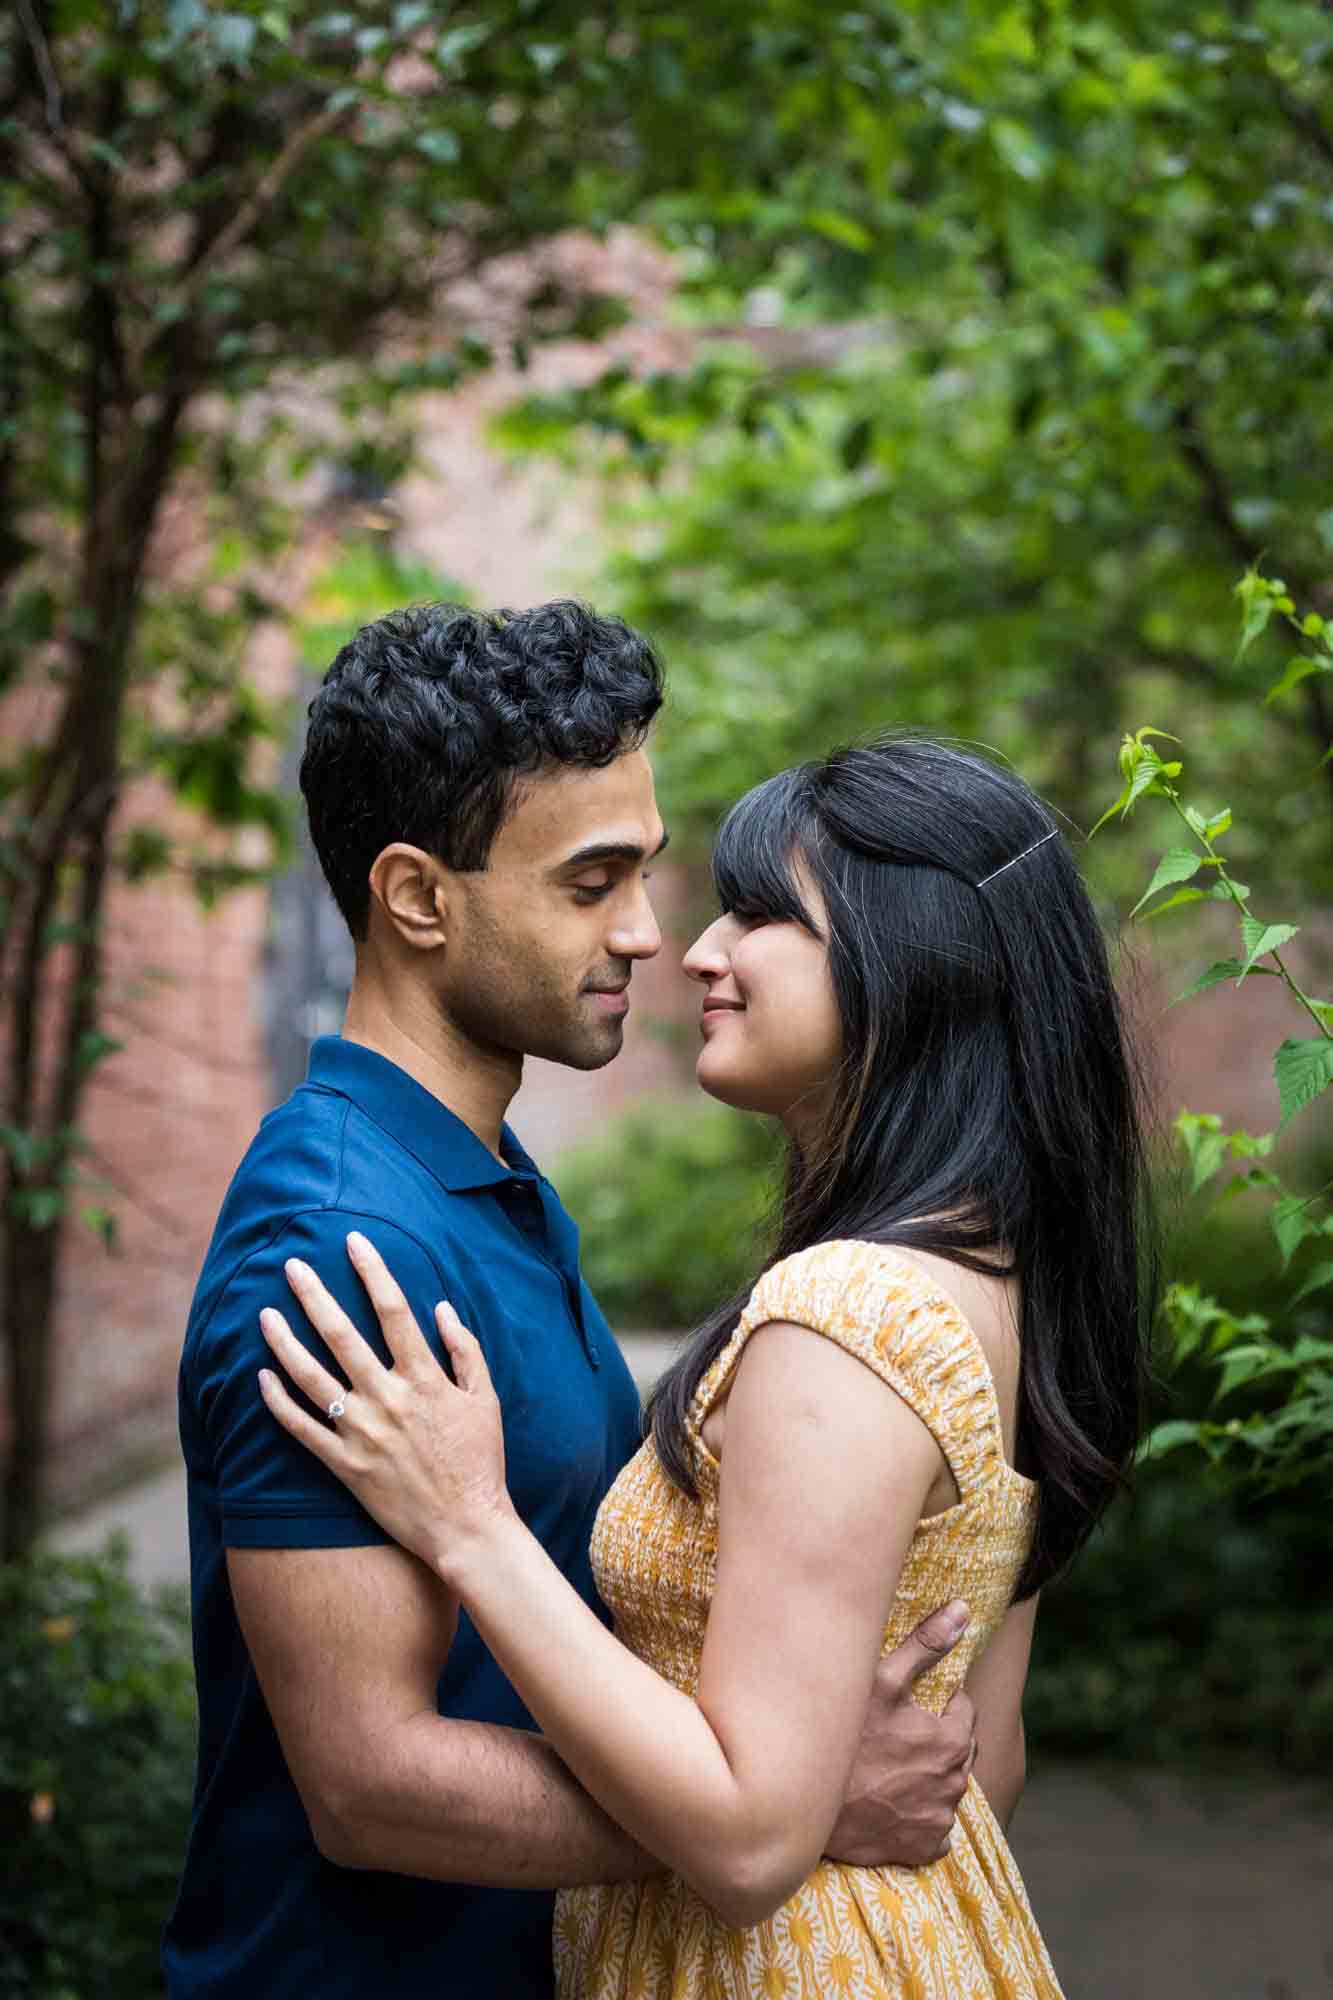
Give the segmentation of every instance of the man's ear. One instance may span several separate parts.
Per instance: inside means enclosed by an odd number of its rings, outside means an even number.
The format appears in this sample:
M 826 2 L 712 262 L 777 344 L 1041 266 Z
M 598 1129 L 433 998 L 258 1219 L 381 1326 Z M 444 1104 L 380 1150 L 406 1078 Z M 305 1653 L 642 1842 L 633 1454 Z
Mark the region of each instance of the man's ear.
M 422 950 L 439 949 L 447 940 L 449 907 L 448 872 L 438 860 L 421 849 L 404 843 L 393 843 L 380 852 L 370 869 L 369 884 L 372 898 L 398 937 L 411 948 Z

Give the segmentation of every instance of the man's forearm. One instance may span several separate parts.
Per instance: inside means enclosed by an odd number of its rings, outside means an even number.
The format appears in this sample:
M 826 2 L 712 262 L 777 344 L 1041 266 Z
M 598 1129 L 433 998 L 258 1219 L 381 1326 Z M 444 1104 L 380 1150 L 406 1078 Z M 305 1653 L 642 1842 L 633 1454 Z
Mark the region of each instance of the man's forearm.
M 319 1804 L 307 1800 L 316 1841 L 327 1858 L 344 1866 L 503 1887 L 545 1889 L 642 1878 L 663 1867 L 615 1824 L 580 1786 L 545 1740 L 530 1732 L 424 1714 L 379 1738 L 360 1775 Z

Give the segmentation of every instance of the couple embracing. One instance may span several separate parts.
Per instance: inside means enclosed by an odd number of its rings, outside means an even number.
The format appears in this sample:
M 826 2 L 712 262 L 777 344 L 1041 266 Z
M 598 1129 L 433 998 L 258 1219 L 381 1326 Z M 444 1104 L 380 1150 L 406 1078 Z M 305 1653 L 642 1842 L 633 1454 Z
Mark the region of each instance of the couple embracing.
M 344 1033 L 315 1042 L 307 1082 L 264 1121 L 227 1194 L 195 1297 L 180 1371 L 201 1722 L 190 1845 L 164 1951 L 171 2000 L 823 2000 L 1048 2000 L 1060 1991 L 1003 1832 L 1024 1784 L 1021 1702 L 1040 1587 L 1070 1560 L 1115 1490 L 1134 1446 L 1149 1286 L 1142 1274 L 1143 1161 L 1128 1057 L 1102 940 L 1078 872 L 1046 809 L 1016 776 L 981 757 L 915 737 L 887 737 L 774 776 L 731 809 L 713 853 L 718 914 L 683 960 L 702 1003 L 698 1082 L 714 1097 L 784 1125 L 789 1154 L 775 1245 L 681 1351 L 642 1415 L 629 1373 L 579 1270 L 575 1226 L 505 1120 L 528 1053 L 590 1071 L 618 1054 L 636 965 L 660 949 L 648 878 L 665 841 L 645 745 L 663 690 L 652 648 L 622 623 L 562 602 L 517 615 L 419 607 L 366 626 L 337 657 L 313 702 L 301 778 L 316 852 L 357 947 Z

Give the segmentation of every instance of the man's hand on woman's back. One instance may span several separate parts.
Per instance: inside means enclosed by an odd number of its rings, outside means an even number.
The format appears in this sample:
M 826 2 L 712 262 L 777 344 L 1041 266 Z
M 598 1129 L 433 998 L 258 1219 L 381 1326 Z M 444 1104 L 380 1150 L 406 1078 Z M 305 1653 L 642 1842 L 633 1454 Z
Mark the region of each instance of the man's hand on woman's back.
M 931 1614 L 908 1639 L 880 1662 L 864 1729 L 841 1812 L 828 1841 L 829 1858 L 852 1864 L 919 1866 L 940 1858 L 948 1849 L 954 1818 L 975 1759 L 975 1710 L 967 1693 L 959 1692 L 939 1717 L 918 1705 L 912 1697 L 916 1681 L 950 1652 L 968 1626 L 965 1607 L 950 1604 Z

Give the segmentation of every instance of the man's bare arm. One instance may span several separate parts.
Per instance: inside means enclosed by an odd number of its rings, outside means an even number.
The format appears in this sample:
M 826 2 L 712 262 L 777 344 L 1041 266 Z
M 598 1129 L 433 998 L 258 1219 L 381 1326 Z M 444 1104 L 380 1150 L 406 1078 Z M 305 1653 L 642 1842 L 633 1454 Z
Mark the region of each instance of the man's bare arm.
M 422 1564 L 396 1547 L 333 1549 L 232 1549 L 227 1563 L 237 1613 L 277 1734 L 322 1854 L 343 1866 L 498 1886 L 538 1889 L 638 1878 L 661 1868 L 594 1803 L 543 1739 L 529 1732 L 439 1716 L 435 1688 L 457 1624 L 457 1605 Z

